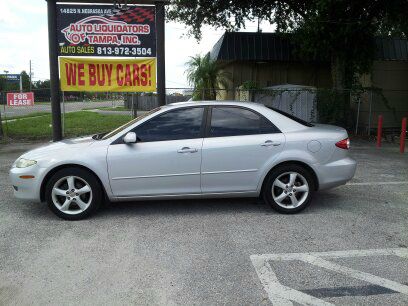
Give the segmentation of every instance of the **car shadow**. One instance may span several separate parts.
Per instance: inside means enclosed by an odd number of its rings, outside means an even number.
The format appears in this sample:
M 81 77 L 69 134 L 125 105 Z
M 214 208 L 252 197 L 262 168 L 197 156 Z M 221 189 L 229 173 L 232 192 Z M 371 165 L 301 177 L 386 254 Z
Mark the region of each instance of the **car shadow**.
M 195 199 L 159 200 L 138 201 L 122 202 L 116 202 L 107 204 L 97 215 L 103 217 L 109 216 L 128 215 L 152 215 L 156 214 L 165 215 L 217 214 L 224 213 L 252 213 L 274 215 L 279 214 L 261 199 L 257 198 L 225 198 L 221 199 Z M 329 210 L 334 208 L 343 206 L 342 196 L 338 194 L 328 191 L 316 192 L 314 198 L 310 206 L 300 213 L 305 214 L 312 214 L 321 211 Z
M 272 209 L 262 201 L 256 198 L 234 198 L 230 199 L 197 199 L 157 200 L 140 201 L 118 202 L 110 203 L 97 214 L 102 217 L 106 216 L 131 215 L 156 215 L 154 214 L 166 215 L 209 214 L 232 213 L 253 213 L 263 213 L 272 211 Z
M 115 202 L 107 204 L 96 214 L 90 217 L 92 219 L 103 219 L 120 216 L 128 216 L 126 217 L 149 215 L 181 215 L 230 214 L 249 213 L 269 215 L 280 215 L 261 199 L 257 198 L 225 198 L 221 199 L 192 199 L 158 200 Z M 344 207 L 347 202 L 347 198 L 329 190 L 315 193 L 313 201 L 310 206 L 299 214 L 312 214 L 340 208 Z M 24 207 L 21 212 L 31 219 L 54 220 L 58 220 L 58 217 L 54 216 L 45 203 L 32 203 L 32 205 L 19 206 Z

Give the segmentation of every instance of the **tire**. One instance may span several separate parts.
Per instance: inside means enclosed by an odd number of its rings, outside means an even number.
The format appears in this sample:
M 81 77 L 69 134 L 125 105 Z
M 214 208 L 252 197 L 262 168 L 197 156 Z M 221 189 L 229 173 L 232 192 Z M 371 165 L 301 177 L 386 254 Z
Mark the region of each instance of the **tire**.
M 300 165 L 292 164 L 279 166 L 270 173 L 267 177 L 263 188 L 262 195 L 266 203 L 268 203 L 275 210 L 281 213 L 288 214 L 293 214 L 301 211 L 310 205 L 315 188 L 315 184 L 312 173 Z
M 71 167 L 73 168 L 65 168 L 58 171 L 50 178 L 46 185 L 45 196 L 49 209 L 56 215 L 61 218 L 67 220 L 79 220 L 84 219 L 95 213 L 99 208 L 103 200 L 103 190 L 97 178 L 91 173 L 85 169 Z

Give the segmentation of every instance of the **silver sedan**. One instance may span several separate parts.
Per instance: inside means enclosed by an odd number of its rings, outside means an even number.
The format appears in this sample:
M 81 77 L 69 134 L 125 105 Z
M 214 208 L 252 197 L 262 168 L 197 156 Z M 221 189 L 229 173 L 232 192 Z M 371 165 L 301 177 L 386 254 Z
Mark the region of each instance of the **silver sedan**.
M 308 206 L 315 191 L 343 185 L 355 175 L 356 162 L 348 156 L 349 142 L 347 131 L 342 128 L 328 125 L 310 124 L 283 112 L 259 104 L 233 102 L 188 102 L 172 104 L 155 109 L 145 115 L 141 116 L 109 133 L 61 141 L 27 152 L 15 161 L 9 173 L 16 198 L 45 202 L 58 217 L 70 220 L 82 219 L 96 212 L 105 199 L 113 201 L 156 199 L 225 197 L 261 197 L 276 210 L 282 213 L 297 213 Z

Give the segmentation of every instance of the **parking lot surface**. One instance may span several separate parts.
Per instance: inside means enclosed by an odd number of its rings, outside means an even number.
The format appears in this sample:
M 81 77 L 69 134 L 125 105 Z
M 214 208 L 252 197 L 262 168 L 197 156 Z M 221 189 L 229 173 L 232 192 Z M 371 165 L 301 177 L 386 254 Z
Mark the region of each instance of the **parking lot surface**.
M 257 199 L 150 201 L 111 204 L 90 219 L 76 222 L 63 221 L 54 216 L 44 204 L 25 202 L 14 199 L 7 173 L 13 161 L 22 153 L 39 144 L 20 144 L 0 145 L 0 304 L 74 304 L 201 305 L 297 305 L 304 304 L 327 305 L 408 305 L 408 154 L 399 154 L 397 146 L 386 146 L 379 151 L 369 142 L 354 143 L 351 154 L 359 162 L 356 176 L 349 184 L 332 190 L 317 193 L 311 206 L 302 213 L 295 215 L 280 215 Z

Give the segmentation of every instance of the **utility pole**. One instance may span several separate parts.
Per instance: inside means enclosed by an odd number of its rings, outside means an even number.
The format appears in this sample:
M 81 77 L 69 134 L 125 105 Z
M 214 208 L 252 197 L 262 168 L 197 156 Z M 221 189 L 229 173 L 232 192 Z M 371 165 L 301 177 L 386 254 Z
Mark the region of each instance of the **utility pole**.
M 32 63 L 30 59 L 29 64 L 29 90 L 31 93 L 32 89 Z
M 259 17 L 258 16 L 257 23 L 257 32 L 260 33 L 262 32 L 262 30 L 260 26 L 261 26 L 262 19 Z
M 22 79 L 22 75 L 20 72 L 20 80 L 19 84 L 20 88 L 20 93 L 24 92 L 23 91 L 23 84 Z
M 4 91 L 6 92 L 8 88 L 7 89 L 8 85 L 7 87 L 8 83 L 8 75 L 9 71 L 8 70 L 4 70 L 4 72 L 6 75 L 4 86 Z

